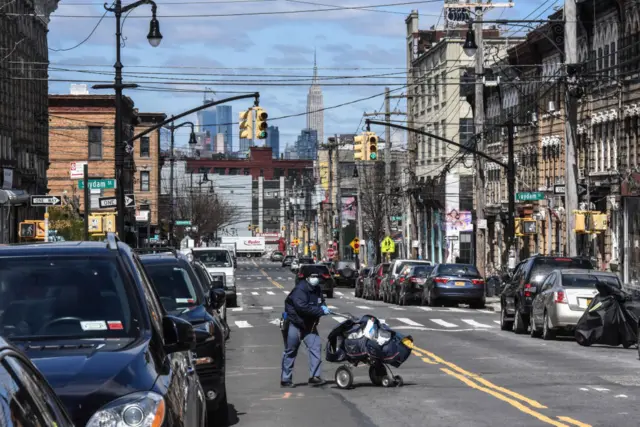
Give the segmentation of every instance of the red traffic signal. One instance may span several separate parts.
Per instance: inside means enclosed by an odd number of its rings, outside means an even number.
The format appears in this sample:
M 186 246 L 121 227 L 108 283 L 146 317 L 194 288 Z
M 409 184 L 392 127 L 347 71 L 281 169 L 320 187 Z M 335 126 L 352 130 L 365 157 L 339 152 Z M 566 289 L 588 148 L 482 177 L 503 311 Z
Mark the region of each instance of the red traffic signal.
M 360 248 L 360 244 L 358 243 L 354 243 L 354 246 L 353 246 L 355 250 L 358 250 Z

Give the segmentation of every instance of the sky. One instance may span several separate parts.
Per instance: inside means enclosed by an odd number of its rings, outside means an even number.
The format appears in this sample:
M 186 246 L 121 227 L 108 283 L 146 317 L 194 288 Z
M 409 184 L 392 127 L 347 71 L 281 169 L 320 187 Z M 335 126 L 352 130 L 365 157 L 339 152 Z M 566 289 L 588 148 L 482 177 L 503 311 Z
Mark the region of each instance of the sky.
M 325 135 L 363 131 L 363 112 L 383 111 L 385 84 L 390 87 L 394 95 L 404 94 L 406 82 L 405 35 L 405 18 L 413 9 L 420 13 L 420 30 L 443 25 L 443 0 L 410 1 L 392 0 L 344 0 L 334 3 L 295 0 L 157 0 L 157 13 L 163 39 L 159 47 L 151 47 L 146 39 L 151 15 L 151 6 L 143 5 L 132 11 L 123 22 L 122 62 L 125 82 L 140 84 L 140 89 L 126 91 L 141 112 L 163 112 L 168 115 L 181 113 L 202 104 L 205 88 L 215 91 L 215 100 L 246 93 L 260 92 L 260 105 L 269 112 L 269 124 L 280 128 L 280 148 L 294 141 L 306 123 L 306 97 L 313 73 L 314 50 L 317 56 L 318 72 L 324 96 Z M 87 83 L 91 93 L 109 94 L 113 90 L 92 90 L 91 84 L 112 82 L 115 57 L 115 20 L 110 12 L 105 14 L 104 1 L 90 0 L 60 0 L 58 8 L 52 15 L 49 30 L 49 93 L 68 94 L 72 83 Z M 513 8 L 491 10 L 484 19 L 545 19 L 560 2 L 553 0 L 516 0 Z M 252 105 L 252 99 L 232 102 L 234 123 L 238 121 L 238 112 Z M 175 134 L 178 145 L 185 145 L 188 138 L 188 126 Z M 393 147 L 403 146 L 405 137 L 403 132 L 392 132 Z M 406 111 L 404 100 L 392 99 L 391 110 Z M 238 148 L 237 125 L 234 125 L 234 147 Z M 507 27 L 509 34 L 518 35 L 519 28 Z M 383 127 L 371 127 L 380 135 L 384 134 Z M 196 122 L 195 114 L 182 119 Z M 124 6 L 132 1 L 123 0 Z

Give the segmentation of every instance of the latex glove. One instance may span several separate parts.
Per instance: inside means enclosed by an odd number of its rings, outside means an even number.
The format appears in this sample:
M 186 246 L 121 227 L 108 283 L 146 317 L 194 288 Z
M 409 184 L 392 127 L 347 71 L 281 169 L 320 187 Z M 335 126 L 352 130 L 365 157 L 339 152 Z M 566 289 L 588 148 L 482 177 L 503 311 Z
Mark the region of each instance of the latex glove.
M 332 313 L 331 312 L 327 306 L 323 305 L 322 307 L 321 305 L 324 315 L 328 315 Z

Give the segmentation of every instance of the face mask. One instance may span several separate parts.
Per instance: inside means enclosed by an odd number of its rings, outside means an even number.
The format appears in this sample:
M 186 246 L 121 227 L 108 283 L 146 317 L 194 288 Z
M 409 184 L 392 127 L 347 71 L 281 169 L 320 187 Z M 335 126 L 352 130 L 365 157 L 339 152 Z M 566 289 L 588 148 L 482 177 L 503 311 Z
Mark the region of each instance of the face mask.
M 312 286 L 317 286 L 319 283 L 319 278 L 315 277 L 310 277 L 307 279 L 309 284 Z

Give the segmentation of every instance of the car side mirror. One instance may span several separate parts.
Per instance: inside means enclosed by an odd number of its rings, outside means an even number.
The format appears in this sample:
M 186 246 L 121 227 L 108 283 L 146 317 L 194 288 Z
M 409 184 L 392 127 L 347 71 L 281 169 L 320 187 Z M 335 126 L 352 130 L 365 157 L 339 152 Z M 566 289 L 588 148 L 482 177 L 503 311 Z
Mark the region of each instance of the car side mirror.
M 234 257 L 233 262 L 234 269 L 235 268 L 237 268 L 237 261 Z
M 218 289 L 212 288 L 209 292 L 209 307 L 216 310 L 220 308 L 225 304 L 226 300 L 226 292 L 222 289 Z
M 193 326 L 186 320 L 173 316 L 168 315 L 163 317 L 162 322 L 164 341 L 164 349 L 167 354 L 195 349 L 196 341 Z

